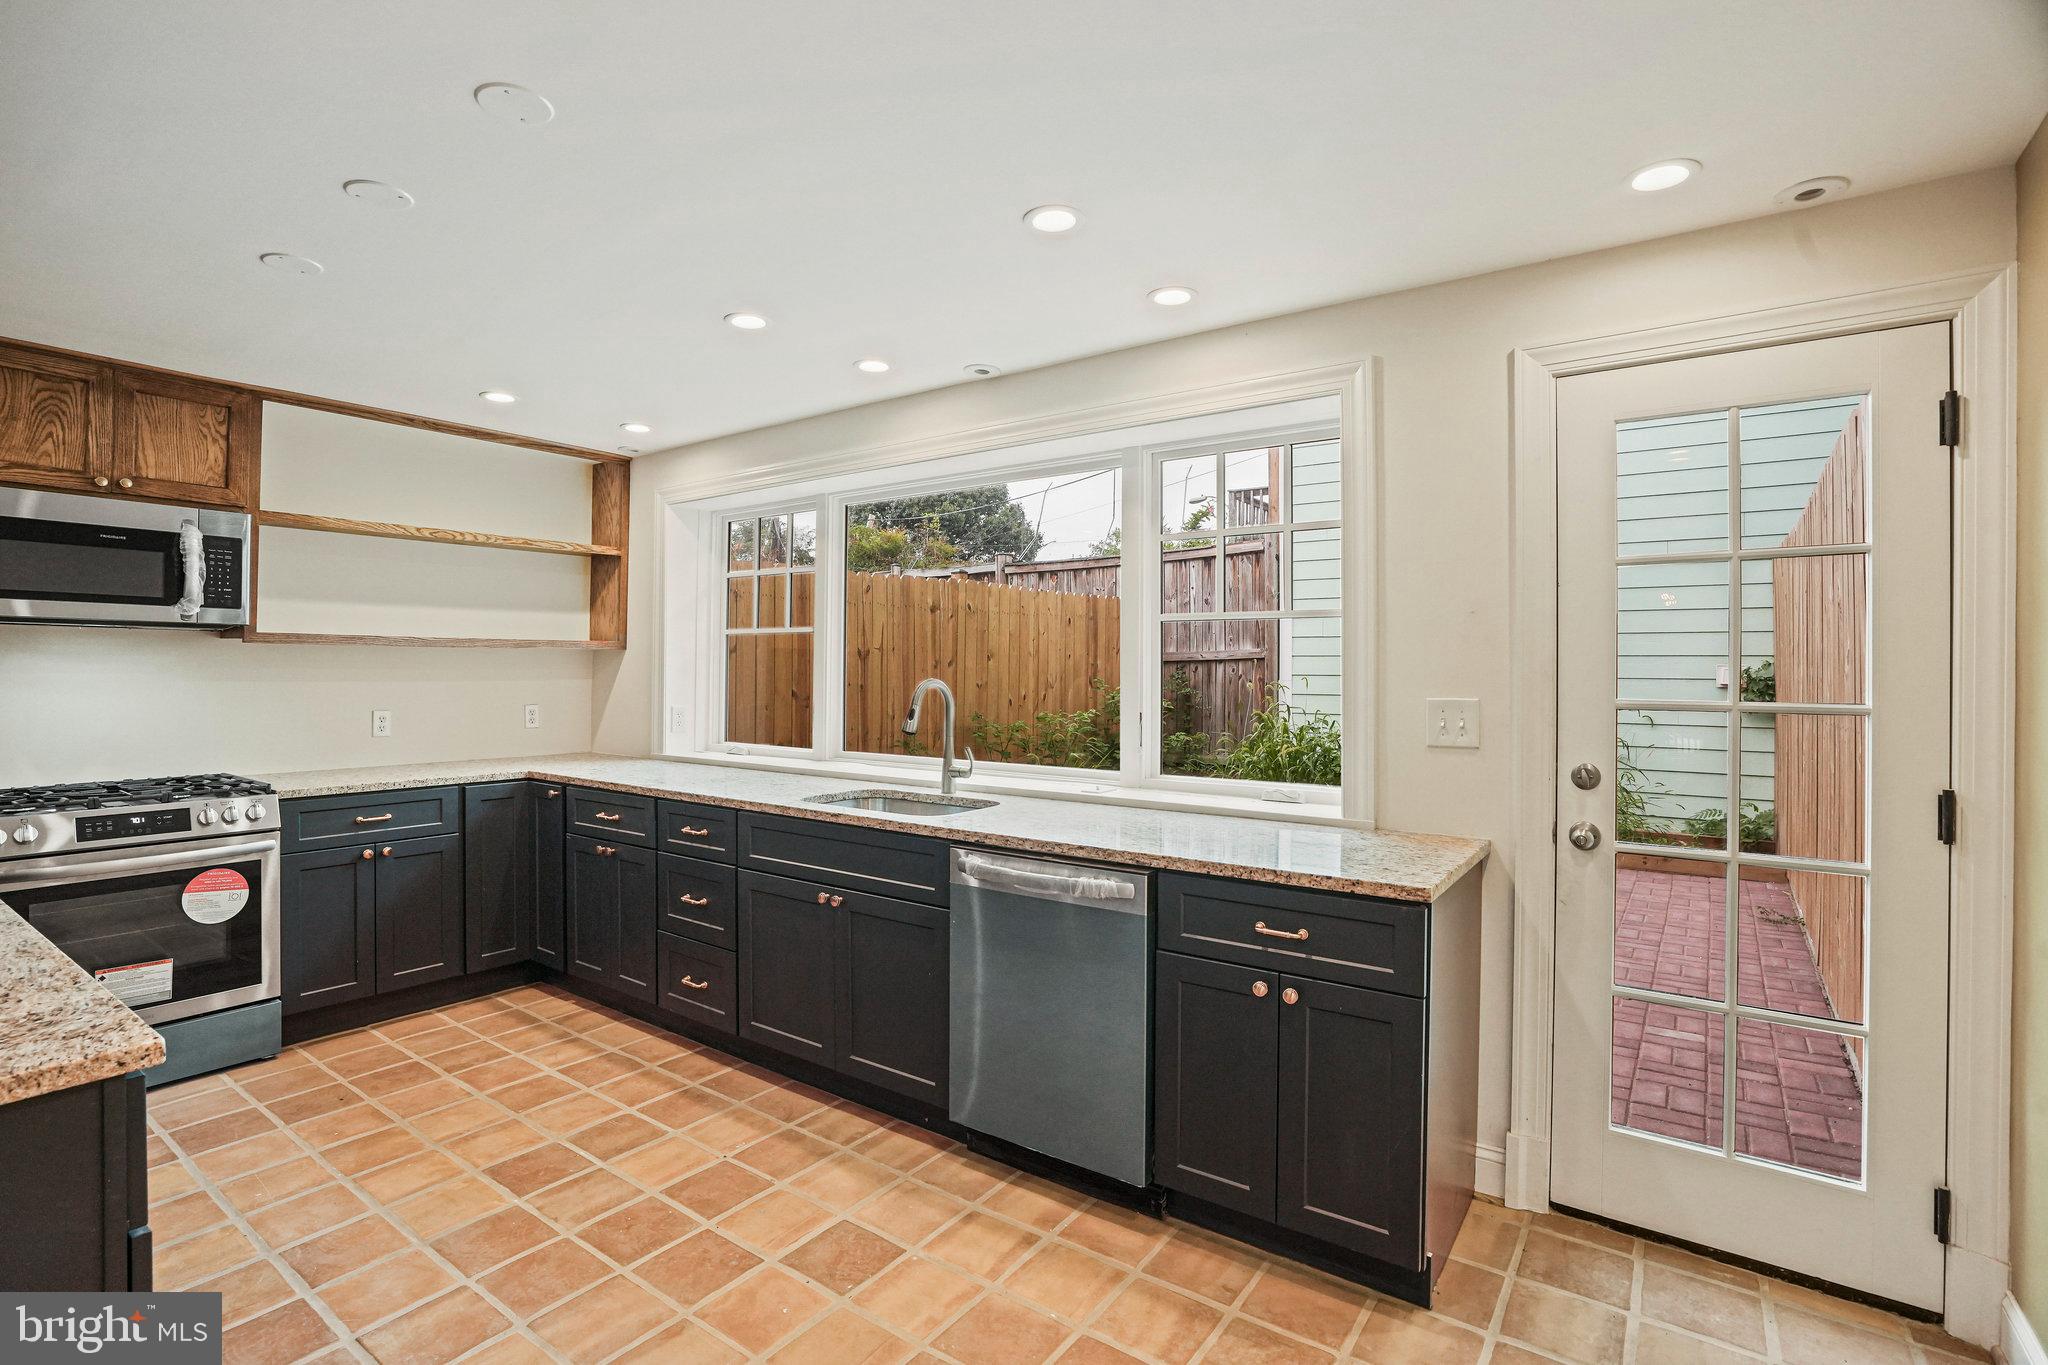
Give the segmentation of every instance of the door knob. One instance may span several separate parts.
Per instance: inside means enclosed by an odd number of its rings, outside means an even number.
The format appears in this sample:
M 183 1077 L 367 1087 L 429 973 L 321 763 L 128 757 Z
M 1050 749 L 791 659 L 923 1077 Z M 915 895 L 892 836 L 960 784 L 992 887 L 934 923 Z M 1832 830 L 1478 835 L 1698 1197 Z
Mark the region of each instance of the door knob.
M 1602 779 L 1602 773 L 1597 765 L 1590 763 L 1580 763 L 1571 769 L 1570 776 L 1572 782 L 1579 790 L 1591 790 L 1598 787 Z
M 1598 828 L 1588 822 L 1581 821 L 1570 826 L 1567 836 L 1573 847 L 1583 851 L 1591 851 L 1599 845 L 1601 838 Z

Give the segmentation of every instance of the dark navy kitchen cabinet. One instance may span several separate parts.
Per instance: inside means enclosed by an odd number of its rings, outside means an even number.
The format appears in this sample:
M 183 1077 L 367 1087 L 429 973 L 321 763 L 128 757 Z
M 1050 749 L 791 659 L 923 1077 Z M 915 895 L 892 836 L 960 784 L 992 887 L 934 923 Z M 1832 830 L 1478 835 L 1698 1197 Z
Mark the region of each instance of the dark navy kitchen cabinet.
M 543 782 L 529 783 L 534 857 L 531 955 L 534 961 L 561 971 L 565 965 L 565 874 L 566 790 L 559 785 Z
M 465 786 L 463 793 L 465 971 L 474 972 L 522 961 L 532 955 L 535 935 L 535 875 L 537 846 L 533 784 L 523 781 Z
M 655 1004 L 657 993 L 657 855 L 651 849 L 571 835 L 566 839 L 565 869 L 568 970 L 572 976 L 598 982 L 635 999 Z
M 375 930 L 376 926 L 375 848 L 337 847 L 285 855 L 281 860 L 281 936 L 282 1008 L 287 1015 L 371 996 L 376 990 Z
M 1271 1221 L 1275 1212 L 1278 997 L 1275 972 L 1160 952 L 1155 973 L 1154 1174 L 1160 1183 L 1238 1212 Z
M 754 873 L 739 874 L 738 932 L 739 981 L 737 1019 L 741 1037 L 830 1068 L 833 1062 L 833 1005 L 835 924 L 828 893 L 810 884 Z
M 843 1073 L 943 1109 L 948 1097 L 949 1037 L 949 914 L 943 909 L 849 891 L 828 903 L 835 911 L 835 1067 Z
M 453 834 L 376 845 L 375 870 L 377 991 L 395 991 L 460 975 L 464 969 L 463 836 Z

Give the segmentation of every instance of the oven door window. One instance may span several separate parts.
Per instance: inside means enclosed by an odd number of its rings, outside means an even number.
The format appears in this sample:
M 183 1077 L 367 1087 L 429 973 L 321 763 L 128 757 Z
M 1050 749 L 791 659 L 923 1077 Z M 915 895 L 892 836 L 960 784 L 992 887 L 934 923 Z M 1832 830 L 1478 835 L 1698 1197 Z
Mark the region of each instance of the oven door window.
M 36 929 L 134 1008 L 195 999 L 261 983 L 263 976 L 263 865 L 252 859 L 8 891 L 5 900 Z
M 178 539 L 172 532 L 9 517 L 0 517 L 0 599 L 151 605 L 175 603 L 180 593 Z

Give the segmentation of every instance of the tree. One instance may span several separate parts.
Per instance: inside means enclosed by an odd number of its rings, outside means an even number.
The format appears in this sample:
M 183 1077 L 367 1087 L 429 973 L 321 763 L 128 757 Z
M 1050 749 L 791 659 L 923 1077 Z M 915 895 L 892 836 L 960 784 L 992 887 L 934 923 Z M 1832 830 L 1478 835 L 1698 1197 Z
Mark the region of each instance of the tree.
M 1007 485 L 995 484 L 875 502 L 856 509 L 852 520 L 880 532 L 898 531 L 923 549 L 911 557 L 935 562 L 905 563 L 901 567 L 930 568 L 949 564 L 986 562 L 998 554 L 1010 554 L 1020 563 L 1034 558 L 1045 541 L 1022 508 L 1010 499 Z M 934 558 L 941 546 L 951 546 L 956 558 Z M 854 537 L 849 533 L 849 568 L 859 569 L 850 556 Z M 895 567 L 894 560 L 879 567 Z
M 1099 558 L 1117 558 L 1121 556 L 1121 526 L 1111 529 L 1104 537 L 1089 546 L 1086 557 Z
M 850 572 L 881 572 L 943 568 L 965 562 L 959 547 L 941 537 L 929 534 L 922 525 L 913 524 L 909 529 L 855 521 L 849 523 L 847 541 L 847 567 Z

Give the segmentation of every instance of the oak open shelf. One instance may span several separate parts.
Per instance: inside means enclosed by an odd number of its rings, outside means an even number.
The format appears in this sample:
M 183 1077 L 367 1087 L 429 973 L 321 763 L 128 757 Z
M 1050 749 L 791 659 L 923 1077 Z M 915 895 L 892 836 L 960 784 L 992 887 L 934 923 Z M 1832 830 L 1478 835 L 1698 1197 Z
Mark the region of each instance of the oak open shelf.
M 261 525 L 331 533 L 594 558 L 617 558 L 624 553 L 618 546 L 525 537 L 299 513 L 264 510 L 256 515 Z
M 225 633 L 246 643 L 489 648 L 545 648 L 591 650 L 616 650 L 625 648 L 622 639 L 596 639 L 576 640 L 560 639 L 377 635 L 261 631 L 239 628 Z

